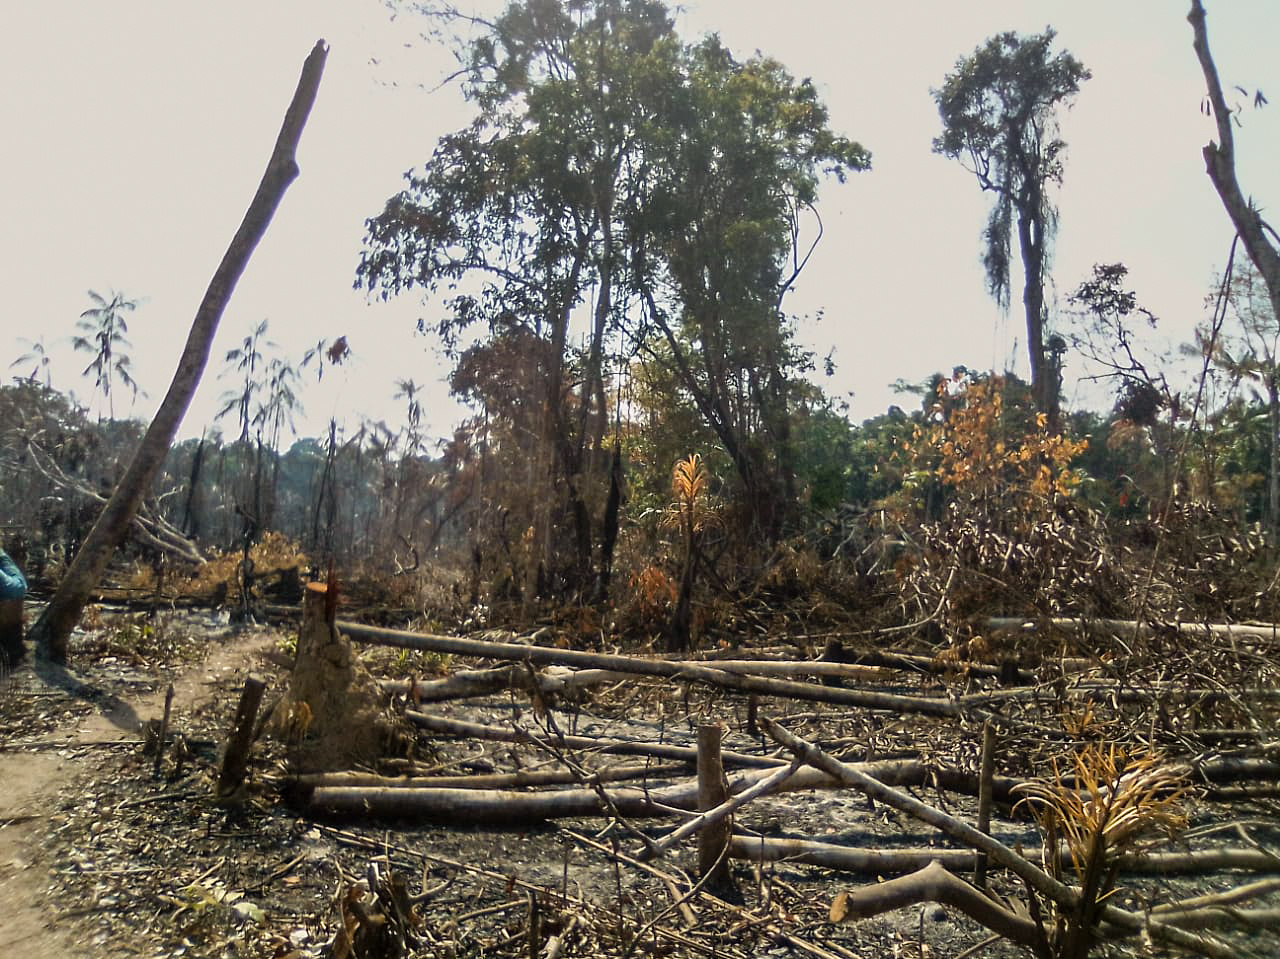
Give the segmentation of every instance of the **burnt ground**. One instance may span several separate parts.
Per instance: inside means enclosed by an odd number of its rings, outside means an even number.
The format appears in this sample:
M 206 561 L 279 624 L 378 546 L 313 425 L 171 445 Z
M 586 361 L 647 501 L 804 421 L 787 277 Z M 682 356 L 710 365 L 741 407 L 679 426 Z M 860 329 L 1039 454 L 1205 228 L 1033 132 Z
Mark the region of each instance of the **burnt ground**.
M 689 843 L 646 869 L 610 854 L 639 848 L 638 831 L 654 838 L 673 828 L 673 820 L 573 820 L 506 828 L 306 817 L 288 798 L 283 747 L 262 741 L 253 758 L 251 792 L 233 809 L 212 802 L 212 784 L 244 679 L 251 674 L 269 681 L 268 699 L 284 687 L 290 626 L 235 629 L 206 613 L 175 613 L 157 618 L 103 613 L 74 638 L 69 671 L 26 663 L 2 681 L 0 702 L 0 945 L 5 955 L 191 957 L 343 955 L 333 945 L 352 887 L 393 870 L 403 875 L 421 917 L 406 955 L 435 957 L 652 955 L 874 957 L 1025 955 L 948 907 L 913 906 L 860 922 L 831 923 L 828 913 L 837 894 L 878 879 L 793 863 L 733 864 L 738 893 L 693 897 L 680 909 L 672 897 L 688 888 L 695 863 Z M 697 723 L 710 718 L 727 726 L 726 749 L 760 752 L 763 744 L 746 734 L 743 698 L 673 683 L 637 681 L 613 685 L 551 713 L 566 732 L 692 744 Z M 738 813 L 734 827 L 747 834 L 815 839 L 860 848 L 948 847 L 938 832 L 852 792 L 807 791 L 759 799 Z M 976 732 L 917 717 L 886 717 L 803 704 L 764 701 L 760 710 L 847 759 L 924 754 L 949 763 L 974 763 Z M 1229 804 L 1191 799 L 1189 835 L 1201 842 L 1280 849 L 1274 806 L 1265 797 Z M 551 767 L 531 746 L 423 737 L 417 745 L 418 771 L 459 774 Z M 1238 886 L 1259 876 L 1222 872 L 1186 877 L 1125 879 L 1119 897 L 1128 908 Z M 423 707 L 433 713 L 503 726 L 539 722 L 525 694 Z M 175 687 L 172 728 L 179 736 L 156 773 L 139 725 L 160 716 L 168 684 Z M 367 648 L 361 654 L 379 674 L 397 675 L 470 664 Z M 1240 956 L 1272 956 L 1280 950 L 1276 932 L 1235 932 L 1231 939 Z M 1003 816 L 992 831 L 1009 844 L 1040 845 L 1032 822 Z M 917 796 L 971 822 L 974 805 L 965 797 L 925 788 Z M 1123 955 L 1163 955 L 1156 947 L 1134 940 L 1114 950 Z M 1017 882 L 997 872 L 993 886 L 1007 896 L 1024 896 Z M 1013 772 L 1024 759 L 1013 749 L 1001 755 L 1001 771 Z M 578 755 L 574 761 L 597 767 L 600 758 Z M 655 773 L 650 786 L 675 781 Z

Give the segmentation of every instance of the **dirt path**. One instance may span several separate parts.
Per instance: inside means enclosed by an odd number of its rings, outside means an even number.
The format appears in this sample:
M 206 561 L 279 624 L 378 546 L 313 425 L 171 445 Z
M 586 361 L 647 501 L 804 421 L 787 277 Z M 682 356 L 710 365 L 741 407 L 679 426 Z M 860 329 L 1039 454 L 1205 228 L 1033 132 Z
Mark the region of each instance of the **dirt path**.
M 56 799 L 73 787 L 92 797 L 95 777 L 105 768 L 113 750 L 136 748 L 141 721 L 162 715 L 167 682 L 157 680 L 158 686 L 150 691 L 106 697 L 90 712 L 34 738 L 5 746 L 0 753 L 0 955 L 20 955 L 25 959 L 61 959 L 66 956 L 119 955 L 122 944 L 94 941 L 73 909 L 48 900 L 50 872 L 56 867 L 40 840 L 45 827 L 50 825 Z M 179 723 L 183 714 L 212 699 L 216 684 L 237 673 L 246 673 L 277 637 L 272 633 L 254 630 L 210 646 L 206 660 L 182 673 L 174 682 L 173 722 Z M 79 677 L 74 670 L 51 670 L 47 667 L 26 665 L 5 680 L 0 696 L 52 697 L 64 692 L 67 681 L 96 686 L 95 677 Z

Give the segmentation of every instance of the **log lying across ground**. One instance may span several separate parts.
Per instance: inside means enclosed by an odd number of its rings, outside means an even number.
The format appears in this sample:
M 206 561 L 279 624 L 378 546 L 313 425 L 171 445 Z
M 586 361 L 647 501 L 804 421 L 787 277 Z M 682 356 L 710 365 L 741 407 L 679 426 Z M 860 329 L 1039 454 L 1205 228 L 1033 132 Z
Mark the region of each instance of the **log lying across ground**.
M 601 754 L 644 756 L 658 759 L 675 760 L 692 763 L 696 761 L 697 749 L 692 746 L 567 735 L 545 737 L 544 741 L 558 749 L 578 750 Z M 538 743 L 541 738 L 526 730 L 436 716 L 408 709 L 405 714 L 407 719 L 419 727 L 435 733 L 494 741 Z M 725 764 L 761 768 L 774 768 L 787 765 L 789 759 L 724 750 L 722 754 Z
M 384 682 L 385 689 L 408 695 L 418 703 L 485 695 L 507 688 L 537 689 L 542 694 L 557 694 L 597 684 L 623 681 L 637 675 L 688 680 L 747 693 L 884 711 L 949 718 L 985 718 L 1004 723 L 1016 721 L 986 709 L 1005 701 L 1051 701 L 1063 698 L 1103 698 L 1126 702 L 1147 702 L 1158 696 L 1201 702 L 1238 698 L 1250 701 L 1270 701 L 1280 698 L 1280 690 L 1265 688 L 1243 690 L 1183 689 L 1167 684 L 1121 690 L 1103 681 L 985 691 L 948 699 L 794 681 L 773 677 L 811 675 L 829 679 L 864 680 L 885 678 L 886 667 L 816 661 L 736 660 L 681 661 L 645 656 L 596 653 L 511 642 L 498 642 L 395 630 L 339 620 L 337 627 L 353 640 L 415 650 L 511 661 L 515 664 L 480 670 L 461 670 L 445 678 L 412 683 Z M 1220 627 L 1224 629 L 1257 631 L 1262 627 Z M 553 667 L 553 671 L 532 672 L 532 666 Z M 1022 624 L 1020 620 L 992 620 L 999 623 Z
M 380 684 L 384 690 L 397 695 L 404 695 L 417 704 L 482 696 L 513 688 L 535 690 L 544 695 L 556 695 L 600 685 L 633 681 L 636 674 L 634 670 L 601 669 L 575 669 L 567 666 L 551 665 L 535 671 L 522 663 L 483 669 L 457 670 L 442 678 L 414 680 L 384 680 Z M 886 678 L 886 670 L 849 664 L 802 660 L 724 660 L 720 661 L 685 661 L 687 665 L 712 668 L 740 674 L 789 677 L 807 675 L 841 679 L 866 680 Z
M 339 620 L 336 627 L 351 639 L 416 650 L 544 665 L 557 664 L 577 667 L 620 671 L 634 674 L 683 679 L 744 692 L 877 710 L 952 718 L 961 716 L 961 708 L 951 700 L 835 687 L 743 674 L 702 664 L 588 652 L 514 643 L 499 643 L 381 628 Z
M 957 873 L 973 868 L 975 853 L 969 848 L 871 848 L 855 847 L 804 839 L 761 837 L 737 835 L 731 841 L 730 854 L 736 858 L 760 863 L 781 861 L 805 864 L 851 873 L 875 875 L 901 874 L 924 868 L 934 860 Z M 1242 847 L 1132 854 L 1117 857 L 1117 867 L 1121 873 L 1171 876 L 1234 870 L 1267 873 L 1280 873 L 1280 858 L 1262 849 Z M 1042 849 L 1024 851 L 1025 858 L 1034 863 L 1044 862 Z M 1062 868 L 1070 870 L 1072 866 L 1069 852 L 1064 848 L 1060 852 Z
M 1126 638 L 1134 638 L 1175 630 L 1179 635 L 1221 638 L 1280 641 L 1280 624 L 1258 625 L 1146 621 L 1102 619 L 1056 618 L 1045 620 L 1034 620 L 1006 617 L 991 617 L 986 621 L 989 628 L 1018 632 L 1030 632 L 1046 626 L 1053 629 L 1072 632 L 1107 633 Z
M 618 813 L 631 817 L 669 816 L 696 810 L 697 784 L 693 780 L 659 788 L 605 789 L 592 785 L 533 793 L 518 788 L 566 782 L 564 774 L 517 773 L 506 776 L 441 777 L 413 779 L 340 773 L 299 777 L 292 782 L 313 812 L 381 817 L 408 817 L 426 821 L 498 824 L 534 823 L 563 818 L 581 818 Z M 585 753 L 642 756 L 693 764 L 697 750 L 692 746 L 566 736 L 558 738 L 521 730 L 468 722 L 408 711 L 405 716 L 413 723 L 440 733 L 508 742 L 541 743 L 555 750 L 572 750 L 579 761 Z M 980 778 L 972 771 L 908 759 L 850 764 L 890 786 L 930 787 L 970 796 L 977 796 Z M 1280 777 L 1280 762 L 1228 758 L 1177 767 L 1192 781 L 1210 785 Z M 748 790 L 790 762 L 787 758 L 723 751 L 724 762 L 750 768 L 728 778 L 730 796 Z M 843 788 L 839 779 L 813 768 L 802 768 L 771 792 Z M 993 799 L 1007 806 L 1018 799 L 1013 790 L 1022 780 L 1007 776 L 992 777 Z M 626 775 L 655 779 L 670 771 L 668 766 L 632 767 Z M 623 779 L 603 770 L 596 783 Z
M 411 818 L 436 822 L 509 825 L 534 823 L 559 818 L 581 818 L 614 814 L 632 818 L 679 815 L 697 810 L 697 781 L 693 780 L 659 788 L 623 788 L 585 787 L 538 792 L 510 790 L 392 786 L 316 786 L 308 799 L 309 812 L 365 816 Z M 960 770 L 941 769 L 913 759 L 852 764 L 883 782 L 899 786 L 937 785 L 956 791 L 977 792 L 976 776 Z M 776 787 L 775 792 L 837 787 L 837 781 L 819 770 L 803 768 Z M 730 796 L 745 791 L 788 765 L 786 760 L 730 777 L 728 785 Z M 996 793 L 1006 795 L 1017 780 L 997 776 Z

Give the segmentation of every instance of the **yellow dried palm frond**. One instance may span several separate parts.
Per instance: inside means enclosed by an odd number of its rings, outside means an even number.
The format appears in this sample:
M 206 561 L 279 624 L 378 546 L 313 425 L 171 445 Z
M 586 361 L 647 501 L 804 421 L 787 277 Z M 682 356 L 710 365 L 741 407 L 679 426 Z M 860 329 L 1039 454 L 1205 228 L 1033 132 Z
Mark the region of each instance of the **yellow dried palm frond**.
M 677 462 L 673 471 L 672 492 L 677 501 L 694 502 L 709 493 L 709 475 L 698 453 L 692 453 L 688 458 Z
M 718 516 L 709 501 L 711 477 L 698 453 L 692 453 L 688 458 L 677 461 L 672 474 L 672 494 L 675 501 L 666 508 L 661 519 L 661 525 L 665 528 L 680 528 L 688 523 L 694 532 L 699 532 L 718 521 Z
M 1189 790 L 1183 772 L 1153 753 L 1131 759 L 1116 747 L 1090 744 L 1073 757 L 1074 786 L 1054 762 L 1052 779 L 1034 780 L 1014 787 L 1024 798 L 1047 836 L 1060 836 L 1066 841 L 1075 872 L 1083 882 L 1089 858 L 1096 850 L 1109 857 L 1133 847 L 1141 837 L 1157 830 L 1170 834 L 1184 829 L 1188 823 L 1179 803 Z

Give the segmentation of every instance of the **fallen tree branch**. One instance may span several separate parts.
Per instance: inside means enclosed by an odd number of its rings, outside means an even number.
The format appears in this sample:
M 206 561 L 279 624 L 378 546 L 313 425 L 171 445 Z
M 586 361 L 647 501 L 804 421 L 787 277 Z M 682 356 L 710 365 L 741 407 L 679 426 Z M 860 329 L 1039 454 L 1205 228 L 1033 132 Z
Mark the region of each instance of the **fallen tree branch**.
M 696 762 L 696 747 L 566 735 L 556 738 L 557 746 L 606 754 L 650 756 L 654 758 Z M 413 710 L 406 710 L 405 715 L 410 722 L 432 732 L 495 741 L 536 743 L 537 739 L 529 731 L 517 728 L 494 726 L 432 715 Z M 787 765 L 788 760 L 778 757 L 764 756 L 726 750 L 722 755 L 725 762 L 731 765 L 770 769 Z
M 154 516 L 146 503 L 142 502 L 132 520 L 128 532 L 139 542 L 156 551 L 189 564 L 201 565 L 207 562 L 192 541 L 161 517 Z M 27 448 L 30 455 L 27 460 L 41 476 L 56 488 L 95 505 L 100 509 L 108 502 L 107 498 L 82 482 L 66 475 L 51 455 L 35 442 L 28 439 Z
M 1217 624 L 1103 619 L 1057 618 L 1034 620 L 1006 617 L 991 617 L 985 621 L 989 628 L 1022 633 L 1033 632 L 1045 627 L 1058 630 L 1091 633 L 1108 633 L 1128 639 L 1132 639 L 1172 632 L 1185 636 L 1222 638 L 1235 640 L 1244 638 L 1280 641 L 1280 625 L 1265 625 Z
M 431 821 L 479 824 L 525 824 L 559 818 L 581 818 L 603 815 L 642 817 L 681 815 L 697 811 L 697 781 L 691 780 L 662 787 L 639 789 L 579 788 L 536 793 L 492 789 L 386 786 L 317 786 L 306 800 L 308 810 L 317 813 L 415 818 Z M 917 760 L 860 763 L 852 767 L 893 786 L 919 786 L 933 783 L 938 771 Z M 839 780 L 816 768 L 800 769 L 774 787 L 778 792 L 839 787 Z M 729 779 L 728 789 L 731 796 L 748 790 L 786 766 L 778 762 L 766 768 L 747 771 Z M 976 776 L 969 776 L 976 791 Z
M 831 917 L 833 921 L 868 918 L 888 911 L 926 902 L 936 902 L 955 907 L 987 928 L 1011 941 L 1037 951 L 1044 949 L 1044 933 L 1034 920 L 1016 913 L 1000 904 L 946 870 L 941 863 L 936 860 L 916 872 L 872 886 L 866 886 L 841 894 L 832 906 Z
M 359 787 L 497 789 L 580 784 L 583 780 L 582 774 L 569 770 L 529 771 L 522 770 L 514 773 L 444 776 L 383 776 L 369 773 L 341 772 L 302 774 L 292 778 L 290 785 L 305 790 L 332 786 Z M 631 779 L 663 777 L 685 771 L 684 763 L 655 764 L 646 763 L 602 768 L 591 772 L 590 778 L 600 782 L 623 781 Z
M 1153 908 L 1152 913 L 1165 914 L 1204 908 L 1229 906 L 1280 890 L 1280 879 L 1266 879 L 1220 892 L 1203 895 L 1170 903 L 1161 904 Z
M 1003 844 L 947 814 L 889 786 L 864 772 L 839 761 L 791 733 L 771 719 L 762 716 L 760 721 L 770 736 L 810 764 L 847 784 L 858 788 L 874 799 L 917 818 L 976 850 L 987 853 L 991 861 L 1013 872 L 1033 890 L 1065 911 L 1074 912 L 1078 906 L 1079 892 L 1055 879 Z M 1104 902 L 1099 908 L 1099 918 L 1130 935 L 1146 931 L 1156 939 L 1219 959 L 1234 959 L 1236 953 L 1224 943 L 1194 935 L 1153 917 L 1144 917 Z
M 610 682 L 633 680 L 635 674 L 608 670 L 573 670 L 563 667 L 547 667 L 537 673 L 536 685 L 531 679 L 527 670 L 520 666 L 508 665 L 490 669 L 457 671 L 444 678 L 423 681 L 395 680 L 381 682 L 380 686 L 391 694 L 407 696 L 414 703 L 436 702 L 482 696 L 509 689 L 536 689 L 541 695 L 553 695 Z
M 352 639 L 396 647 L 475 657 L 527 661 L 535 665 L 555 664 L 612 670 L 634 674 L 683 679 L 746 692 L 879 710 L 953 718 L 961 714 L 960 707 L 948 700 L 834 687 L 739 674 L 690 662 L 678 662 L 511 643 L 498 643 L 389 629 L 339 620 L 337 628 Z

